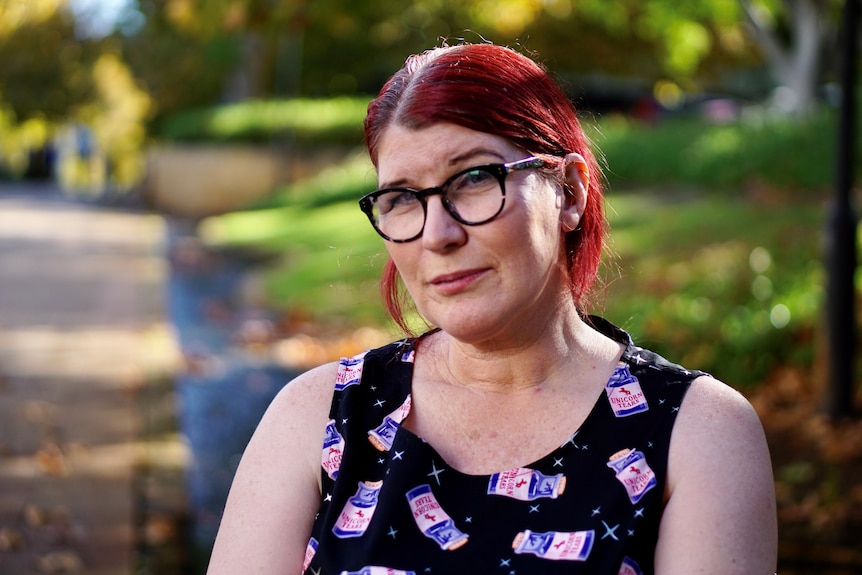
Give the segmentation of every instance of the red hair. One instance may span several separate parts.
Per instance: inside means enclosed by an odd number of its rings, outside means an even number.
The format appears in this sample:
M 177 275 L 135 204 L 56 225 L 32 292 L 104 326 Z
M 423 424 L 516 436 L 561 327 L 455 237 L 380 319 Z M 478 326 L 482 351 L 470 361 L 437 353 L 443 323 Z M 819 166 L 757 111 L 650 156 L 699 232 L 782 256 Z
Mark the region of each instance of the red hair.
M 542 66 L 512 49 L 490 44 L 464 44 L 434 49 L 409 57 L 403 67 L 392 76 L 369 106 L 365 121 L 365 142 L 373 164 L 377 166 L 379 141 L 386 128 L 393 123 L 413 130 L 444 122 L 505 138 L 533 155 L 540 155 L 559 168 L 565 155 L 571 152 L 579 153 L 586 160 L 589 176 L 586 207 L 577 230 L 566 233 L 566 249 L 571 291 L 577 306 L 582 307 L 586 295 L 596 280 L 608 226 L 604 214 L 601 170 L 570 100 Z M 401 287 L 396 267 L 390 259 L 385 265 L 381 282 L 381 291 L 387 310 L 399 326 L 408 331 L 403 312 L 408 298 Z

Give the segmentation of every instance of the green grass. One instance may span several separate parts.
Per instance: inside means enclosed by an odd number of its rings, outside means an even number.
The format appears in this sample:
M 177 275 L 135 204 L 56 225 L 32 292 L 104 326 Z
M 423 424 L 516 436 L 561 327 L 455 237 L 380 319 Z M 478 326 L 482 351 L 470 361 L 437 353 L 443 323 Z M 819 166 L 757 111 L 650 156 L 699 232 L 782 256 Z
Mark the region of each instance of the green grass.
M 608 201 L 614 258 L 602 273 L 609 283 L 601 304 L 592 309 L 629 330 L 639 342 L 686 366 L 703 369 L 735 385 L 754 386 L 779 364 L 811 365 L 823 294 L 822 241 L 824 206 L 832 182 L 832 122 L 826 113 L 800 125 L 777 119 L 718 126 L 687 120 L 648 126 L 608 118 L 593 134 L 610 167 Z M 345 326 L 388 324 L 380 305 L 376 281 L 385 258 L 383 245 L 355 204 L 358 196 L 374 187 L 374 174 L 366 157 L 358 155 L 311 178 L 282 188 L 254 209 L 206 219 L 201 228 L 204 239 L 214 245 L 239 246 L 278 255 L 277 260 L 262 271 L 273 308 L 300 310 L 326 325 Z
M 810 364 L 813 359 L 812 341 L 822 299 L 821 239 L 823 211 L 817 202 L 789 202 L 779 205 L 754 203 L 730 194 L 709 193 L 671 202 L 662 201 L 660 192 L 650 189 L 613 196 L 609 202 L 617 212 L 611 216 L 613 244 L 618 256 L 605 274 L 609 281 L 603 313 L 630 331 L 640 343 L 686 366 L 701 368 L 738 385 L 751 385 L 761 381 L 778 364 Z
M 607 179 L 615 187 L 676 184 L 712 188 L 728 188 L 757 182 L 794 190 L 812 190 L 831 185 L 834 179 L 836 137 L 834 132 L 836 119 L 829 111 L 824 110 L 810 118 L 802 120 L 789 118 L 754 116 L 729 124 L 707 124 L 695 118 L 672 119 L 649 126 L 620 117 L 608 118 L 596 124 L 587 124 L 593 140 L 607 158 Z M 857 163 L 862 165 L 862 155 L 857 153 Z
M 234 213 L 206 220 L 201 224 L 200 233 L 205 242 L 225 246 L 248 248 L 278 256 L 277 260 L 262 271 L 271 307 L 282 310 L 297 309 L 330 325 L 382 325 L 387 320 L 379 302 L 377 280 L 383 259 L 382 243 L 354 202 L 340 202 L 312 209 L 299 206 L 291 206 Z

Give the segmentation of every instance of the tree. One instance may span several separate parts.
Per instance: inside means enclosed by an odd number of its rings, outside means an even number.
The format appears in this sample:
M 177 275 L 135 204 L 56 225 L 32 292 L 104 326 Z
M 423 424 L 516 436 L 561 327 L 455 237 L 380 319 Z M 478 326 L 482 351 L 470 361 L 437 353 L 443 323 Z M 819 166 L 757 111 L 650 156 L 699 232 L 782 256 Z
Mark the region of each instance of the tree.
M 840 7 L 837 2 L 829 0 L 777 0 L 767 1 L 739 0 L 754 38 L 760 47 L 777 84 L 786 88 L 788 96 L 785 105 L 787 111 L 798 114 L 807 114 L 815 106 L 818 86 L 823 79 L 825 63 L 831 59 L 824 56 L 836 53 L 835 43 Z
M 150 107 L 150 97 L 141 90 L 119 53 L 115 40 L 111 38 L 79 38 L 66 0 L 0 0 L 0 125 L 0 148 L 12 171 L 20 173 L 28 166 L 21 159 L 31 150 L 46 146 L 69 124 L 87 125 L 93 134 L 98 155 L 103 158 L 113 172 L 115 183 L 129 185 L 140 176 L 143 166 L 139 156 L 145 135 L 145 123 Z M 65 173 L 90 173 L 89 168 L 77 170 L 72 159 L 71 164 L 59 167 Z
M 75 36 L 74 21 L 58 2 L 35 0 L 31 5 L 32 10 L 22 10 L 23 3 L 12 0 L 0 0 L 0 22 L 4 23 L 0 33 L 0 99 L 13 109 L 21 122 L 34 117 L 56 120 L 67 117 L 72 110 L 93 98 L 95 92 L 86 72 L 98 56 L 99 47 L 89 42 L 80 42 Z

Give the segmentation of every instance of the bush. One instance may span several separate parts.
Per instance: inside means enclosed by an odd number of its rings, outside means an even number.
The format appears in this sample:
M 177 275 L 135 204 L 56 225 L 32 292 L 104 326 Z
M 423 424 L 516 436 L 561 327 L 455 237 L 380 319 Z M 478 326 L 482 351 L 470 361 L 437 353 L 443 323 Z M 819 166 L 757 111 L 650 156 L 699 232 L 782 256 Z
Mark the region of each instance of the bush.
M 263 143 L 272 142 L 299 142 L 313 145 L 332 144 L 359 145 L 362 141 L 362 121 L 370 99 L 361 97 L 343 97 L 326 100 L 298 99 L 263 101 L 250 101 L 184 112 L 167 118 L 156 131 L 156 137 L 167 140 L 185 142 L 203 141 Z

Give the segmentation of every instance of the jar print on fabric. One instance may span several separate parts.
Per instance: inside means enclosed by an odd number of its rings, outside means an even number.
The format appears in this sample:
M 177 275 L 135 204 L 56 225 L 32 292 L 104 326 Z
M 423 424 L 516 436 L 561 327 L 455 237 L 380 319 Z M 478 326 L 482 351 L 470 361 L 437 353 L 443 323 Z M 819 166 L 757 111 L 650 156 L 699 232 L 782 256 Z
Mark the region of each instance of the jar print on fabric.
M 321 459 L 321 464 L 330 479 L 336 479 L 341 465 L 345 443 L 343 436 L 338 432 L 334 420 L 330 420 L 325 429 L 325 435 Z
M 311 537 L 307 545 L 306 551 L 303 563 L 302 570 L 303 574 L 307 570 L 316 553 L 319 546 L 319 542 L 313 537 Z
M 542 498 L 548 498 L 555 499 L 565 491 L 566 479 L 563 473 L 547 476 L 538 471 L 528 468 L 516 468 L 511 470 L 493 474 L 490 478 L 487 493 L 491 495 L 500 495 L 523 501 L 531 501 Z
M 377 566 L 367 566 L 357 571 L 343 571 L 338 574 L 340 575 L 416 575 L 415 571 L 407 571 Z
M 377 428 L 368 431 L 368 438 L 374 447 L 380 451 L 387 451 L 391 449 L 396 434 L 404 418 L 409 414 L 411 407 L 411 397 L 409 394 L 403 403 L 396 410 L 384 417 L 382 422 Z
M 364 365 L 364 358 L 365 352 L 356 356 L 349 358 L 340 358 L 338 369 L 336 376 L 335 391 L 342 391 L 346 388 L 360 383 Z
M 618 573 L 618 575 L 643 575 L 643 572 L 640 568 L 637 562 L 626 556 L 623 560 L 622 564 Z
M 571 532 L 534 532 L 529 529 L 518 533 L 512 543 L 512 548 L 516 554 L 532 554 L 542 558 L 552 560 L 585 561 L 591 552 L 595 536 L 594 530 Z
M 651 489 L 657 485 L 657 480 L 655 474 L 648 464 L 643 452 L 630 449 L 623 449 L 610 457 L 607 466 L 614 470 L 617 478 L 625 488 L 631 502 L 635 504 Z
M 630 373 L 628 366 L 622 362 L 617 365 L 614 372 L 605 386 L 605 390 L 612 409 L 616 417 L 625 417 L 649 410 L 649 408 L 638 379 Z
M 369 482 L 360 482 L 356 494 L 349 499 L 336 521 L 332 531 L 338 538 L 349 538 L 362 536 L 368 528 L 377 506 L 378 498 L 383 482 L 379 481 Z
M 455 550 L 467 543 L 469 535 L 460 531 L 451 518 L 441 507 L 428 484 L 423 484 L 407 492 L 407 498 L 416 524 L 425 536 L 431 538 L 444 550 Z

